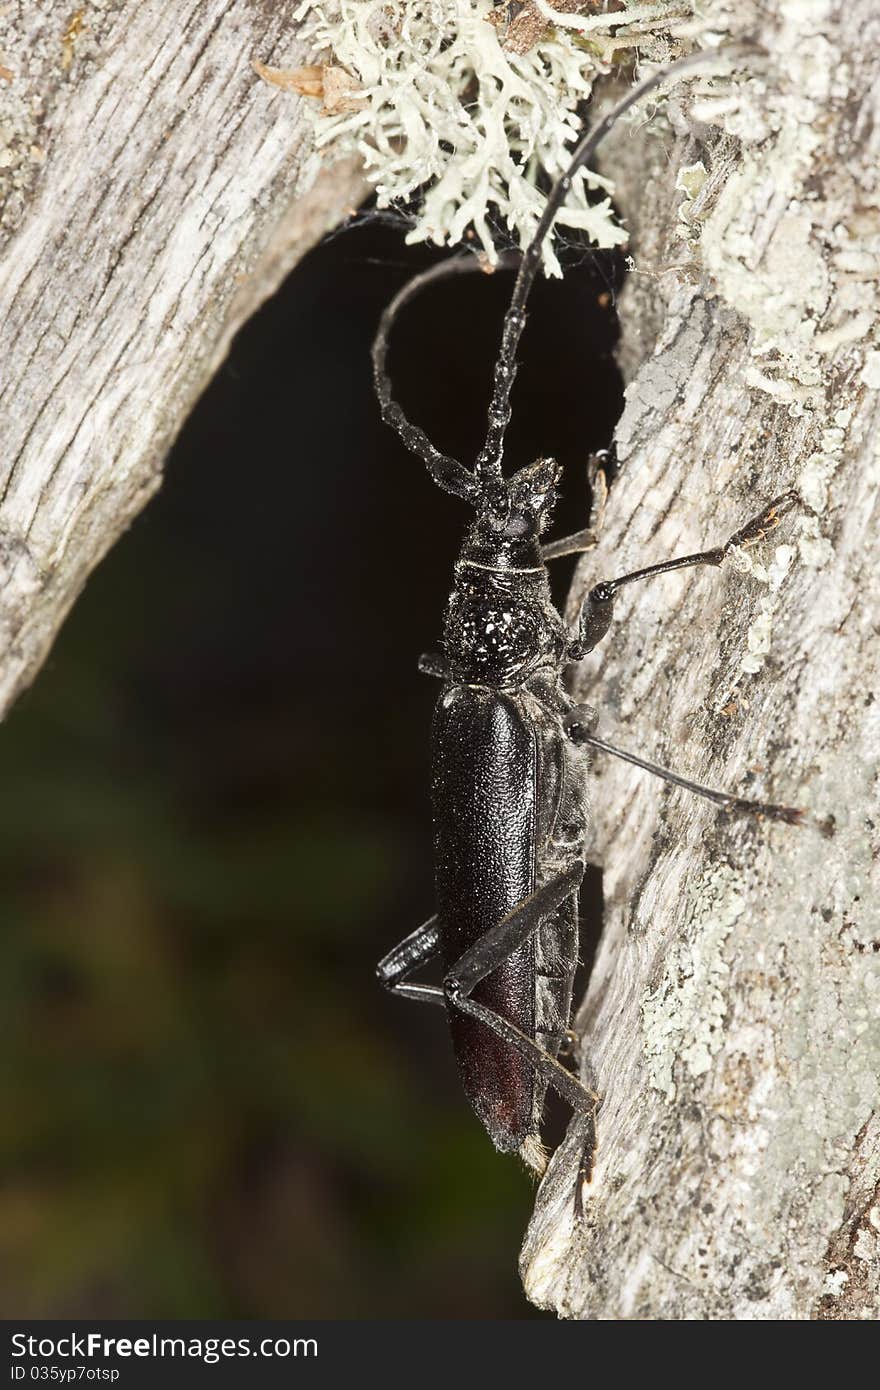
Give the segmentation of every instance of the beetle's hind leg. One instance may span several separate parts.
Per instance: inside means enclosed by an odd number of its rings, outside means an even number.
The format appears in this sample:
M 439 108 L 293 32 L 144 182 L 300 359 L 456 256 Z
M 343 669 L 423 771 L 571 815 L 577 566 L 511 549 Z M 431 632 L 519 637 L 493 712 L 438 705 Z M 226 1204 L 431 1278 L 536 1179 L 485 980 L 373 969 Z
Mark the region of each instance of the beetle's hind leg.
M 439 987 L 410 982 L 407 978 L 412 972 L 436 958 L 439 953 L 439 919 L 435 914 L 405 938 L 378 963 L 376 970 L 379 981 L 391 992 L 401 997 L 445 1006 L 445 994 Z
M 507 1019 L 472 998 L 474 988 L 521 947 L 558 908 L 579 889 L 585 868 L 579 860 L 574 866 L 540 887 L 489 930 L 461 956 L 444 978 L 443 993 L 450 1006 L 482 1023 L 526 1059 L 540 1077 L 563 1097 L 578 1115 L 589 1116 L 592 1129 L 591 1154 L 595 1148 L 594 1116 L 601 1098 L 584 1085 L 554 1057 Z
M 409 975 L 439 955 L 439 919 L 435 914 L 406 937 L 378 963 L 377 978 L 391 993 L 417 1001 L 452 1006 L 480 1022 L 526 1057 L 536 1072 L 569 1103 L 573 1111 L 585 1118 L 586 1130 L 575 1196 L 575 1213 L 581 1215 L 583 1190 L 591 1179 L 596 1145 L 595 1115 L 601 1098 L 535 1042 L 505 1018 L 469 997 L 478 983 L 506 960 L 579 888 L 584 868 L 580 862 L 534 892 L 462 955 L 445 978 L 442 988 L 410 981 Z M 537 1136 L 530 1136 L 519 1150 L 524 1162 L 540 1176 L 546 1164 L 546 1156 Z

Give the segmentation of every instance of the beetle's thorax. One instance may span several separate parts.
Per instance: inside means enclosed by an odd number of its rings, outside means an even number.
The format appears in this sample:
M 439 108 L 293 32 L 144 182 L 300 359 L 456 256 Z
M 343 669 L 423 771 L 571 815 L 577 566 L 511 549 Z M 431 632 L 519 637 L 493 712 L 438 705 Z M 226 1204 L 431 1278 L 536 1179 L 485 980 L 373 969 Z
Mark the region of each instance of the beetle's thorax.
M 445 612 L 444 647 L 452 678 L 458 682 L 504 687 L 517 686 L 543 666 L 558 667 L 566 637 L 552 601 L 545 567 L 541 560 L 537 536 L 520 539 L 488 535 L 477 524 L 469 530 L 455 569 L 455 581 Z
M 444 646 L 451 681 L 499 688 L 517 687 L 542 668 L 559 668 L 565 646 L 563 625 L 552 603 L 545 566 L 541 557 L 539 538 L 548 523 L 555 501 L 560 466 L 553 459 L 539 459 L 509 477 L 488 477 L 477 504 L 477 517 L 466 533 L 455 571 L 455 582 L 446 610 Z

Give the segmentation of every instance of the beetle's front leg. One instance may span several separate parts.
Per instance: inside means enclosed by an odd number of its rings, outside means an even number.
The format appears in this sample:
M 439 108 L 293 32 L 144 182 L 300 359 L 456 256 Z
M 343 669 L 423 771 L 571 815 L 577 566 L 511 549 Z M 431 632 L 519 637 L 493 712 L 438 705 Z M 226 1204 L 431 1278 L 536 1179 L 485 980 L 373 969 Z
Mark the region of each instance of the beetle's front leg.
M 603 522 L 608 490 L 606 475 L 602 465 L 609 455 L 609 450 L 603 450 L 588 459 L 587 476 L 591 500 L 587 527 L 577 533 L 548 543 L 541 548 L 541 558 L 546 563 L 557 558 L 590 550 L 597 545 Z
M 443 991 L 450 1006 L 481 1022 L 529 1061 L 537 1073 L 565 1099 L 576 1113 L 592 1117 L 599 1104 L 599 1096 L 587 1088 L 552 1056 L 508 1020 L 472 998 L 472 992 L 478 983 L 496 969 L 529 939 L 550 916 L 579 889 L 585 866 L 580 862 L 542 886 L 519 904 L 463 954 L 444 978 Z

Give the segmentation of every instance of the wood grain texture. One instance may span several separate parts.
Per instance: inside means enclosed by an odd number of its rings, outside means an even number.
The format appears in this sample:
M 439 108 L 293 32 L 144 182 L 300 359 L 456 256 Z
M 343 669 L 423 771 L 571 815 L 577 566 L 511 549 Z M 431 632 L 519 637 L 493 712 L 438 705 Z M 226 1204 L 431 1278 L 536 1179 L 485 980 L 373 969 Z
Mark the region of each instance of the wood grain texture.
M 796 486 L 802 506 L 743 566 L 675 574 L 623 592 L 613 633 L 577 673 L 577 694 L 602 706 L 602 736 L 710 784 L 835 815 L 836 834 L 728 819 L 714 808 L 608 758 L 595 766 L 596 856 L 604 866 L 606 925 L 580 1021 L 588 1076 L 603 1094 L 598 1165 L 582 1227 L 573 1223 L 572 1194 L 578 1154 L 576 1126 L 550 1165 L 524 1247 L 521 1270 L 531 1299 L 568 1317 L 610 1319 L 874 1319 L 880 1310 L 880 921 L 878 917 L 878 614 L 880 610 L 878 273 L 880 254 L 880 16 L 871 0 L 806 4 L 779 0 L 771 6 L 703 7 L 711 27 L 757 38 L 768 56 L 759 73 L 738 78 L 739 111 L 751 107 L 749 140 L 685 117 L 690 101 L 673 102 L 665 139 L 620 138 L 604 159 L 634 230 L 636 266 L 621 306 L 629 384 L 617 440 L 621 463 L 600 545 L 578 569 L 570 611 L 595 580 L 722 541 L 769 498 Z M 701 161 L 708 177 L 687 203 L 679 175 Z
M 251 0 L 150 0 L 134 5 L 107 0 L 62 9 L 51 0 L 22 0 L 4 7 L 0 30 L 4 142 L 0 162 L 5 195 L 0 273 L 0 398 L 4 443 L 0 466 L 0 712 L 33 677 L 87 575 L 160 484 L 163 459 L 187 414 L 228 350 L 232 336 L 310 246 L 362 198 L 365 188 L 354 160 L 316 172 L 300 99 L 270 88 L 251 69 L 252 58 L 293 66 L 304 59 L 296 43 L 295 3 Z

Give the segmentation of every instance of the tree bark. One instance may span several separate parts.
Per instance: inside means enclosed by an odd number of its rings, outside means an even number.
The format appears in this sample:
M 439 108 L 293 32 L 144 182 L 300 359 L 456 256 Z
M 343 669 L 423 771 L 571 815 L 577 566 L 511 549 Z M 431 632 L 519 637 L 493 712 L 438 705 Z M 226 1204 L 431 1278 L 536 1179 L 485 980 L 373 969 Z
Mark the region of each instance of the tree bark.
M 880 1310 L 880 924 L 877 912 L 878 643 L 880 601 L 878 272 L 880 264 L 880 19 L 874 0 L 778 0 L 773 6 L 738 6 L 735 30 L 757 40 L 770 56 L 730 85 L 737 98 L 724 130 L 673 117 L 662 142 L 627 132 L 604 157 L 634 234 L 635 270 L 621 304 L 629 385 L 616 440 L 620 464 L 601 541 L 576 572 L 570 615 L 596 580 L 721 542 L 771 498 L 795 486 L 801 506 L 741 564 L 677 573 L 622 591 L 612 634 L 577 673 L 576 694 L 601 706 L 603 737 L 706 783 L 835 816 L 832 839 L 813 828 L 737 819 L 610 758 L 597 759 L 594 782 L 596 852 L 604 868 L 605 921 L 598 957 L 580 1015 L 585 1075 L 601 1092 L 598 1164 L 581 1225 L 574 1222 L 572 1198 L 580 1146 L 576 1123 L 550 1165 L 523 1250 L 522 1272 L 529 1297 L 566 1317 L 613 1319 L 876 1319 Z M 721 5 L 705 17 L 723 31 Z
M 0 17 L 0 84 L 5 107 L 0 127 L 0 173 L 5 185 L 0 266 L 0 395 L 5 437 L 0 469 L 0 714 L 33 677 L 86 577 L 158 487 L 166 451 L 239 328 L 312 244 L 361 200 L 365 187 L 355 160 L 324 169 L 311 186 L 311 147 L 299 97 L 270 88 L 252 70 L 253 59 L 292 67 L 305 60 L 296 43 L 295 0 L 180 0 L 172 7 L 159 1 L 94 0 L 63 12 L 52 0 L 17 0 Z

